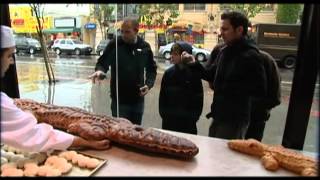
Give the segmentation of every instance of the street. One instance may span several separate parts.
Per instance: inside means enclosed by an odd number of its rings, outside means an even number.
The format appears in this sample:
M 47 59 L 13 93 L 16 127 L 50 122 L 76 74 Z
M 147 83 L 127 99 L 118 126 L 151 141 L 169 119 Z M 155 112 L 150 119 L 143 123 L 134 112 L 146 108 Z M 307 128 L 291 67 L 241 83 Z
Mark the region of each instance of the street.
M 111 115 L 110 105 L 111 101 L 109 95 L 109 89 L 110 71 L 107 75 L 107 79 L 100 84 L 92 84 L 88 76 L 94 72 L 94 66 L 99 56 L 93 55 L 89 56 L 63 55 L 57 57 L 53 56 L 51 59 L 54 63 L 52 64 L 55 74 L 55 78 L 59 81 L 53 86 L 48 86 L 45 67 L 41 56 L 37 55 L 17 55 L 16 57 L 20 94 L 21 98 L 29 98 L 41 102 L 46 102 L 66 106 L 74 106 L 99 114 L 106 114 Z M 282 103 L 271 111 L 271 116 L 265 130 L 263 142 L 275 144 L 281 144 L 287 112 L 293 76 L 293 70 L 283 69 L 280 68 L 282 83 Z M 161 119 L 158 110 L 158 102 L 160 86 L 163 72 L 168 66 L 163 59 L 156 59 L 158 66 L 158 73 L 154 87 L 150 90 L 145 99 L 145 109 L 142 127 L 150 127 L 161 128 Z M 318 135 L 319 101 L 319 86 L 317 84 L 311 111 L 304 149 L 313 152 L 317 152 Z M 197 124 L 198 128 L 198 135 L 207 136 L 211 121 L 204 116 L 209 112 L 213 96 L 213 92 L 203 80 L 204 92 L 204 106 L 202 114 Z

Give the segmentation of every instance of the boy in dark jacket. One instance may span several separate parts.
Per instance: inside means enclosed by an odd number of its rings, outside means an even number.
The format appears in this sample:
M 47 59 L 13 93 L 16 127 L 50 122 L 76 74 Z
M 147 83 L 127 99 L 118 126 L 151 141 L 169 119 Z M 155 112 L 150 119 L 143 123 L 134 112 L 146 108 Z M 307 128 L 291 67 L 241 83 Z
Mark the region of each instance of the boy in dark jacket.
M 181 55 L 183 51 L 185 51 L 192 55 L 192 46 L 187 43 L 181 41 L 177 41 L 171 48 L 171 63 L 175 65 L 166 70 L 162 78 L 159 101 L 159 111 L 162 118 L 162 128 L 164 129 L 182 132 L 186 133 L 197 134 L 197 129 L 196 124 L 201 114 L 203 106 L 203 89 L 200 74 L 196 71 L 189 68 L 189 67 L 182 63 L 181 59 Z

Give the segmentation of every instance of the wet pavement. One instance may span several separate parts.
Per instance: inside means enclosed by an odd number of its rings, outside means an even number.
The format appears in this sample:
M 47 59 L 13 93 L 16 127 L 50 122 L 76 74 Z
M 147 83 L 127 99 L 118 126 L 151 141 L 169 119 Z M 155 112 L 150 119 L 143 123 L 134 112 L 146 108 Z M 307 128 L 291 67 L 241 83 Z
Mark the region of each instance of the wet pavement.
M 78 107 L 94 113 L 111 115 L 110 105 L 111 101 L 109 94 L 110 93 L 109 82 L 110 73 L 107 74 L 107 79 L 100 84 L 92 84 L 88 76 L 94 72 L 94 67 L 97 60 L 98 56 L 75 56 L 67 55 L 51 58 L 54 62 L 52 66 L 55 72 L 55 76 L 58 81 L 54 86 L 48 86 L 45 68 L 42 58 L 36 55 L 31 56 L 20 55 L 16 57 L 20 94 L 21 98 L 29 98 L 41 102 L 51 103 L 57 105 Z M 288 102 L 291 89 L 292 70 L 280 69 L 282 78 L 282 103 L 271 111 L 271 116 L 265 130 L 263 142 L 275 144 L 281 144 L 288 107 Z M 156 59 L 158 66 L 158 73 L 154 87 L 150 90 L 145 99 L 145 110 L 142 123 L 142 126 L 149 127 L 161 128 L 161 118 L 158 112 L 158 103 L 160 87 L 163 72 L 170 65 L 161 59 Z M 304 149 L 315 153 L 318 149 L 318 133 L 319 105 L 318 86 L 317 86 L 311 111 Z M 209 112 L 213 96 L 213 92 L 209 88 L 207 83 L 203 80 L 204 92 L 204 106 L 202 114 L 197 124 L 198 130 L 198 135 L 207 136 L 211 121 L 204 116 Z

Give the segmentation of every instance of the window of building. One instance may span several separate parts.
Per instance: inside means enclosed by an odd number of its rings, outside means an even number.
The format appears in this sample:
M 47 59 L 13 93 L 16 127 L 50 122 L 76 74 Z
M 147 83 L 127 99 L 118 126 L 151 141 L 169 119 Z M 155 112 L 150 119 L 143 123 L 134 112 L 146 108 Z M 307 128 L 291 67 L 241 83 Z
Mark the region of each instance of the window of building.
M 274 10 L 274 4 L 265 4 L 264 8 L 261 10 L 264 12 L 273 12 Z
M 184 4 L 184 10 L 187 11 L 201 11 L 205 10 L 205 4 Z
M 205 4 L 195 4 L 195 10 L 205 10 Z

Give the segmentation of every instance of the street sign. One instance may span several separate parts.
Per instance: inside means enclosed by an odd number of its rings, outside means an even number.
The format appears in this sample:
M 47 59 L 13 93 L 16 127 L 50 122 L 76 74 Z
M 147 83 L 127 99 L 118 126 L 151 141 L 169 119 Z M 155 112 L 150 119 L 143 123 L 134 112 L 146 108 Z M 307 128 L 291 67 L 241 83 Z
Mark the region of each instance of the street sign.
M 85 29 L 96 29 L 96 24 L 92 23 L 89 23 L 85 24 Z

